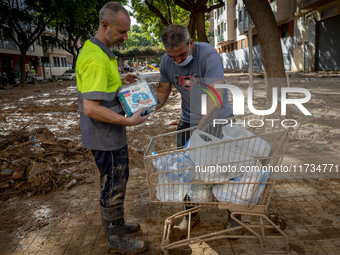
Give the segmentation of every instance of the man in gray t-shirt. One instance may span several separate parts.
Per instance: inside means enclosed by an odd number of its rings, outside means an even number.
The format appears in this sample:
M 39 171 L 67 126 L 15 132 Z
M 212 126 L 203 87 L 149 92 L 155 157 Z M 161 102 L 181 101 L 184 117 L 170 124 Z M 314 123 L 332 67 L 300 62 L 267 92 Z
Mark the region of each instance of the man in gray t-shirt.
M 214 84 L 224 84 L 224 69 L 222 60 L 214 47 L 207 43 L 193 43 L 188 31 L 184 26 L 178 25 L 171 25 L 162 33 L 162 41 L 167 53 L 163 55 L 160 71 L 160 80 L 159 87 L 155 96 L 158 101 L 157 109 L 163 107 L 169 96 L 172 84 L 181 93 L 182 101 L 182 110 L 177 130 L 180 130 L 195 126 L 199 129 L 219 137 L 221 136 L 221 125 L 213 126 L 213 119 L 225 119 L 233 116 L 233 111 L 228 98 L 228 93 L 226 89 L 215 89 Z M 190 130 L 177 134 L 177 148 L 183 148 L 190 136 Z M 188 228 L 188 218 L 187 215 L 178 226 L 182 231 L 184 236 Z M 198 214 L 192 214 L 191 228 L 199 222 L 199 218 Z M 205 97 L 206 105 L 201 105 Z M 186 209 L 193 208 L 187 204 Z M 205 108 L 206 114 L 202 112 Z M 189 199 L 186 196 L 185 200 Z
M 163 55 L 160 71 L 160 83 L 156 95 L 159 103 L 156 109 L 163 107 L 167 100 L 171 89 L 171 84 L 174 85 L 181 94 L 182 100 L 182 110 L 178 127 L 179 130 L 195 126 L 204 131 L 212 130 L 213 119 L 224 119 L 230 117 L 233 113 L 232 108 L 228 99 L 228 93 L 226 89 L 215 89 L 213 85 L 225 83 L 224 78 L 224 70 L 222 60 L 214 47 L 207 43 L 195 43 L 190 39 L 188 31 L 185 27 L 178 25 L 171 25 L 163 32 L 162 39 L 164 45 L 167 53 Z M 206 99 L 206 114 L 202 116 L 202 97 Z M 187 139 L 178 139 L 178 147 L 183 147 Z M 221 128 L 219 124 L 215 131 Z

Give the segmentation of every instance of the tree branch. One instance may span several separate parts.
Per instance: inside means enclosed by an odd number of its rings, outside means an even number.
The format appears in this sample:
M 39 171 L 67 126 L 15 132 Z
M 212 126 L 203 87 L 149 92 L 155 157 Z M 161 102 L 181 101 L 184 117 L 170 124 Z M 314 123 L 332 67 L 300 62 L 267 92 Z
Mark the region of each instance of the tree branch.
M 219 4 L 213 5 L 208 8 L 207 8 L 205 12 L 208 13 L 209 13 L 213 10 L 224 6 L 226 4 L 222 1 L 224 0 L 218 0 Z
M 192 12 L 193 10 L 193 6 L 189 5 L 185 3 L 181 0 L 174 0 L 174 4 L 177 5 L 183 9 L 187 11 Z
M 166 27 L 170 25 L 170 23 L 168 21 L 162 14 L 154 5 L 153 7 L 153 2 L 149 3 L 148 0 L 145 0 L 145 4 L 148 6 L 149 10 L 153 12 L 157 17 L 161 19 L 161 20 L 164 24 Z

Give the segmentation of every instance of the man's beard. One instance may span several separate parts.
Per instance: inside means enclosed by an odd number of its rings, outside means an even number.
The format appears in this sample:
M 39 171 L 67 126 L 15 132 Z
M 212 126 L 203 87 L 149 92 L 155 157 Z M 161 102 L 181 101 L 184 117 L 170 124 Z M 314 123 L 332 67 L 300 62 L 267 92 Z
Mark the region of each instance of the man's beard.
M 119 46 L 118 41 L 119 43 L 119 40 L 115 40 L 110 36 L 108 36 L 112 34 L 111 32 L 111 28 L 110 28 L 106 37 L 106 39 L 110 47 L 110 48 L 117 47 Z

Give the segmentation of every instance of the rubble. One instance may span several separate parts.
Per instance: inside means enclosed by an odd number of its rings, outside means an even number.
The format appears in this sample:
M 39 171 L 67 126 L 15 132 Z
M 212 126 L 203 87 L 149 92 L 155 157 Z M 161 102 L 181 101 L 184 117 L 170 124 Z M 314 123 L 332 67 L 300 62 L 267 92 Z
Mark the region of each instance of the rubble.
M 26 126 L 20 130 L 11 132 L 9 135 L 1 137 L 0 152 L 0 169 L 5 169 L 1 172 L 0 189 L 0 195 L 7 198 L 6 194 L 17 194 L 25 192 L 32 194 L 45 194 L 65 185 L 66 181 L 65 176 L 72 177 L 73 173 L 70 170 L 60 169 L 84 162 L 91 157 L 91 153 L 81 147 L 80 142 L 67 139 L 60 139 L 54 136 L 52 132 L 46 128 L 40 128 L 30 131 L 26 131 Z M 78 182 L 85 178 L 80 174 L 75 174 Z

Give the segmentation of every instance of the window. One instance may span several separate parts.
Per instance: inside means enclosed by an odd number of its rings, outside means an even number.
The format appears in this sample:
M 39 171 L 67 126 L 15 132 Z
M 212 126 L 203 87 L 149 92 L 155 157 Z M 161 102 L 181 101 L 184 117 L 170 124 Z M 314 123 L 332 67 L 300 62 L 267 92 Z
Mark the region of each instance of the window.
M 224 31 L 226 31 L 226 23 L 224 23 Z
M 258 35 L 257 34 L 253 36 L 253 46 L 259 45 L 258 44 Z
M 242 39 L 241 44 L 241 48 L 244 49 L 245 47 L 245 41 L 246 40 Z
M 215 20 L 217 17 L 217 12 L 215 10 Z
M 12 49 L 16 50 L 17 48 L 15 43 L 12 38 L 4 33 L 3 37 L 4 39 L 4 45 L 6 49 Z M 10 31 L 12 30 L 7 30 L 7 34 L 12 34 L 10 35 L 14 36 L 13 31 L 14 30 Z
M 60 67 L 60 62 L 59 57 L 53 57 L 54 66 L 56 67 Z
M 61 61 L 62 67 L 67 67 L 67 63 L 66 58 L 61 58 Z
M 305 26 L 305 15 L 301 15 L 303 16 L 300 16 L 298 22 L 298 26 L 301 27 Z
M 0 48 L 4 48 L 3 39 L 2 35 L 2 31 L 0 28 Z
M 235 50 L 238 50 L 238 42 L 239 41 L 235 42 Z
M 281 38 L 285 38 L 289 37 L 289 23 L 285 23 L 284 25 L 283 23 L 281 30 L 282 28 L 281 33 Z
M 239 18 L 238 16 L 239 22 L 242 22 L 243 19 L 242 10 L 239 12 Z
M 34 52 L 35 50 L 34 43 L 29 47 L 29 51 Z
M 232 43 L 231 46 L 231 51 L 234 51 L 234 43 Z

